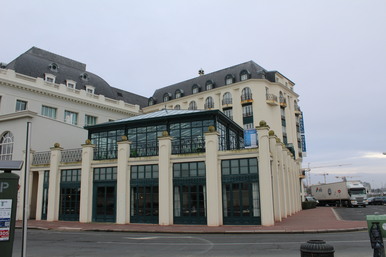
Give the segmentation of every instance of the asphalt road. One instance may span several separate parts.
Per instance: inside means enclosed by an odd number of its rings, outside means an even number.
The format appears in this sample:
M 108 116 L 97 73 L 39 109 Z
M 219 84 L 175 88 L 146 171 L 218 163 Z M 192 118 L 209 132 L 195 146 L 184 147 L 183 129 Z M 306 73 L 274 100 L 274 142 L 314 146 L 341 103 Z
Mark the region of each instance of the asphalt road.
M 361 207 L 353 208 L 342 207 L 338 207 L 334 209 L 336 213 L 340 216 L 341 219 L 346 220 L 366 220 L 366 215 L 372 215 L 377 214 L 382 215 L 386 215 L 386 205 L 370 205 L 365 208 Z M 320 207 L 318 208 L 322 208 L 324 207 Z
M 364 231 L 345 233 L 296 234 L 166 234 L 144 233 L 100 232 L 79 232 L 40 230 L 28 230 L 27 257 L 56 257 L 60 256 L 83 257 L 119 257 L 123 256 L 138 257 L 167 257 L 176 256 L 181 257 L 204 256 L 224 256 L 231 257 L 236 256 L 240 257 L 251 256 L 278 257 L 301 257 L 300 246 L 309 240 L 324 240 L 328 244 L 333 246 L 335 250 L 335 256 L 344 257 L 357 257 L 372 256 L 373 251 L 371 248 L 368 233 Z M 21 256 L 21 231 L 17 229 L 14 245 L 13 257 Z
M 300 246 L 309 240 L 323 240 L 335 248 L 335 256 L 344 257 L 359 257 L 372 256 L 373 252 L 367 231 L 309 234 L 179 234 L 104 232 L 85 232 L 38 230 L 28 230 L 27 251 L 27 257 L 60 257 L 64 256 L 79 257 L 119 257 L 123 256 L 138 257 L 171 257 L 214 256 L 238 257 L 253 256 L 276 257 L 301 257 Z M 366 215 L 375 213 L 386 214 L 386 206 L 370 206 L 366 208 L 336 208 L 336 212 L 340 215 L 342 219 L 365 220 Z M 13 257 L 21 256 L 21 230 L 17 228 L 15 237 Z

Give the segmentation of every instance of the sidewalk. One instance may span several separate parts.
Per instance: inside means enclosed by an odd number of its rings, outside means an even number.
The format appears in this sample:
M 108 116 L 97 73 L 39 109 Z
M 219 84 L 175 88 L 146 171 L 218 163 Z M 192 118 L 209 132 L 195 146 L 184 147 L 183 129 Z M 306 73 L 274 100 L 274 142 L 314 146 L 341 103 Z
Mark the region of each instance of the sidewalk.
M 314 233 L 337 232 L 367 230 L 367 225 L 366 221 L 348 221 L 342 220 L 335 213 L 332 207 L 318 207 L 314 209 L 303 210 L 291 216 L 286 218 L 280 222 L 276 222 L 275 226 L 249 226 L 225 225 L 217 227 L 209 227 L 205 225 L 174 225 L 166 226 L 151 224 L 126 224 L 104 223 L 82 223 L 74 221 L 56 221 L 52 222 L 44 221 L 28 220 L 28 229 L 45 229 L 75 231 L 100 231 L 123 232 L 140 232 L 163 233 Z M 16 228 L 22 228 L 22 221 L 16 221 Z

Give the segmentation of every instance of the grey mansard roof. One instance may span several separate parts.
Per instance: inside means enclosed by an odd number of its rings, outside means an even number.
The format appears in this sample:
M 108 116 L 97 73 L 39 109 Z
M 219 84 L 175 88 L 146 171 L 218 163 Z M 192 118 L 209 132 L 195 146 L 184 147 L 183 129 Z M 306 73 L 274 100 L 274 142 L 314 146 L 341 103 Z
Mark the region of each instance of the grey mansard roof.
M 248 72 L 249 79 L 266 79 L 272 82 L 275 82 L 275 74 L 278 71 L 268 71 L 254 62 L 255 61 L 249 61 L 234 66 L 210 73 L 193 78 L 182 82 L 158 89 L 154 93 L 152 97 L 157 103 L 163 102 L 163 97 L 167 92 L 171 97 L 171 99 L 175 99 L 175 94 L 176 90 L 183 90 L 183 96 L 187 96 L 192 94 L 192 89 L 193 85 L 197 85 L 200 87 L 200 91 L 205 91 L 205 86 L 208 81 L 212 81 L 215 88 L 225 86 L 225 79 L 227 75 L 231 75 L 234 79 L 234 83 L 239 82 L 241 73 L 244 71 Z
M 76 89 L 85 90 L 87 85 L 92 85 L 95 89 L 95 94 L 104 96 L 112 99 L 121 100 L 128 103 L 139 105 L 141 108 L 147 105 L 147 98 L 116 88 L 112 87 L 103 79 L 97 75 L 86 70 L 86 64 L 43 50 L 35 47 L 33 47 L 26 52 L 18 57 L 7 65 L 6 66 L 7 69 L 11 69 L 18 73 L 37 78 L 37 77 L 44 78 L 44 74 L 48 73 L 56 76 L 55 83 L 62 84 L 66 84 L 66 80 L 71 80 L 76 82 Z M 56 65 L 57 69 L 49 68 L 52 64 Z

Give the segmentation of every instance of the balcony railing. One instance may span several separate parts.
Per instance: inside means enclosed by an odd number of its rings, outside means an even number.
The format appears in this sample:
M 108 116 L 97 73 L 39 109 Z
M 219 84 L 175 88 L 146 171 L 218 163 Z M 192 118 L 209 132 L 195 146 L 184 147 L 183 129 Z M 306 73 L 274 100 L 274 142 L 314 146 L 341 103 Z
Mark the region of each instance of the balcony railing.
M 74 162 L 80 162 L 82 159 L 82 149 L 80 148 L 76 149 L 72 149 L 66 150 L 61 151 L 61 162 L 67 163 Z
M 232 105 L 232 98 L 226 98 L 228 99 L 223 99 L 222 101 L 222 105 Z
M 278 97 L 276 95 L 272 94 L 266 94 L 266 100 L 267 104 L 274 105 L 278 105 Z
M 241 103 L 252 102 L 253 102 L 252 95 L 253 94 L 243 94 L 245 95 L 241 95 Z
M 45 151 L 47 152 L 38 152 L 33 154 L 32 161 L 32 165 L 43 165 L 50 164 L 50 160 L 51 152 L 49 151 Z
M 287 107 L 287 105 L 286 98 L 282 97 L 281 96 L 279 100 L 280 102 L 280 106 L 283 107 Z

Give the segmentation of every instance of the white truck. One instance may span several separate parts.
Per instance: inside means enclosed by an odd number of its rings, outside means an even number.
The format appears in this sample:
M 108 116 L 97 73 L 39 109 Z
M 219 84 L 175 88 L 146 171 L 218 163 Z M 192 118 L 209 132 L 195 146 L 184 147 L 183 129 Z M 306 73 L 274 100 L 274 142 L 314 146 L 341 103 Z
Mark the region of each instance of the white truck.
M 344 181 L 340 182 L 330 183 L 327 184 L 311 185 L 311 194 L 319 201 L 319 205 L 330 205 L 352 207 L 361 206 L 366 207 L 368 203 L 367 198 L 367 190 L 363 184 L 359 181 Z

